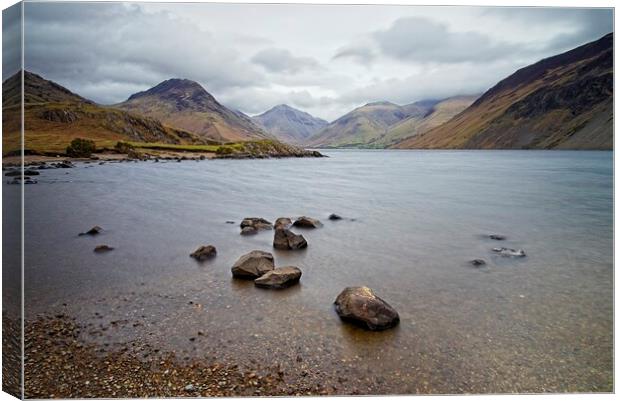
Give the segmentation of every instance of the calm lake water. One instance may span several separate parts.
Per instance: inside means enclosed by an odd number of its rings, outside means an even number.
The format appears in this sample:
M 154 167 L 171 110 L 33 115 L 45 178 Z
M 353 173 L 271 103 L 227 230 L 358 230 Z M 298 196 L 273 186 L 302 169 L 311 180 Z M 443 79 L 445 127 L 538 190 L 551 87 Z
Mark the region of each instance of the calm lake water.
M 75 169 L 42 170 L 38 185 L 26 185 L 26 318 L 65 310 L 90 328 L 81 334 L 108 350 L 137 341 L 148 344 L 143 353 L 174 351 L 181 358 L 206 358 L 251 366 L 277 366 L 313 381 L 333 382 L 345 393 L 412 393 L 612 391 L 613 263 L 613 152 L 557 151 L 328 151 L 326 159 L 223 160 L 152 163 L 81 164 Z M 345 286 L 367 285 L 399 311 L 402 321 L 396 329 L 381 332 L 368 332 L 341 322 L 331 304 Z M 268 291 L 231 278 L 230 267 L 239 256 L 254 249 L 272 251 L 279 266 L 296 265 L 304 272 L 299 286 L 281 291 Z M 304 234 L 310 246 L 301 252 L 272 250 L 273 231 L 264 231 L 253 237 L 239 236 L 239 222 L 245 217 L 294 217 L 304 215 L 322 219 L 324 228 L 296 231 Z M 214 244 L 219 252 L 216 259 L 199 264 L 188 255 L 202 244 Z M 524 249 L 528 256 L 518 260 L 499 257 L 490 250 L 496 246 Z M 77 237 L 95 224 L 106 231 L 97 237 Z M 98 243 L 117 248 L 106 254 L 92 253 Z M 466 263 L 473 258 L 485 259 L 488 265 L 477 269 Z M 18 196 L 18 186 L 3 185 L 7 196 Z M 484 236 L 491 233 L 507 235 L 507 241 L 493 241 Z M 327 221 L 330 212 L 344 216 L 343 221 Z

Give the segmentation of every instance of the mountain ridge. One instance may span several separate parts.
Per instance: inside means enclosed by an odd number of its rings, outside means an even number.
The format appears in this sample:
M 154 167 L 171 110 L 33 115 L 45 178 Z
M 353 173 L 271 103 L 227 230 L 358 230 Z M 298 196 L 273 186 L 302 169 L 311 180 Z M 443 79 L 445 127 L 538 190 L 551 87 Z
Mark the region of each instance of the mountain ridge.
M 546 58 L 522 68 L 499 82 L 485 93 L 467 109 L 444 124 L 419 135 L 408 138 L 392 146 L 396 148 L 414 148 L 433 149 L 456 148 L 489 149 L 613 149 L 613 32 L 597 40 L 560 54 Z

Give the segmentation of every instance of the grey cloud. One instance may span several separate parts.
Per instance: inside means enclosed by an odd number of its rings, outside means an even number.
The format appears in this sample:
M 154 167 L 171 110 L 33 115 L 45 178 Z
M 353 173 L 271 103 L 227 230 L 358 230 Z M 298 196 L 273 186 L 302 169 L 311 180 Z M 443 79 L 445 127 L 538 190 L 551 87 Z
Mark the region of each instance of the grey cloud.
M 25 60 L 26 68 L 58 82 L 87 97 L 102 103 L 112 103 L 124 100 L 130 93 L 130 88 L 145 89 L 171 77 L 189 78 L 201 82 L 208 90 L 217 92 L 232 87 L 254 85 L 264 81 L 263 73 L 242 59 L 235 49 L 225 44 L 220 46 L 212 33 L 201 30 L 185 21 L 173 18 L 166 12 L 145 13 L 140 7 L 106 3 L 71 4 L 65 3 L 26 3 L 26 33 Z
M 373 36 L 383 54 L 399 59 L 420 62 L 444 62 L 485 61 L 494 60 L 516 51 L 515 47 L 506 43 L 494 42 L 486 35 L 476 32 L 456 32 L 450 31 L 447 25 L 424 18 L 412 17 L 397 19 L 389 29 L 375 32 Z
M 260 51 L 253 56 L 251 60 L 254 63 L 260 65 L 268 71 L 276 73 L 284 72 L 291 73 L 295 73 L 305 69 L 315 69 L 318 67 L 318 63 L 314 59 L 307 57 L 296 57 L 289 51 L 285 49 L 269 48 Z
M 3 21 L 2 28 L 2 53 L 3 51 L 2 61 L 3 81 L 13 75 L 20 70 L 22 61 L 21 54 L 21 41 L 22 37 L 21 22 L 21 3 L 18 3 L 2 11 L 2 17 Z
M 377 56 L 374 50 L 370 47 L 366 46 L 355 45 L 353 46 L 346 46 L 339 49 L 337 53 L 333 56 L 333 60 L 349 58 L 355 60 L 361 64 L 365 65 L 369 65 L 375 60 Z

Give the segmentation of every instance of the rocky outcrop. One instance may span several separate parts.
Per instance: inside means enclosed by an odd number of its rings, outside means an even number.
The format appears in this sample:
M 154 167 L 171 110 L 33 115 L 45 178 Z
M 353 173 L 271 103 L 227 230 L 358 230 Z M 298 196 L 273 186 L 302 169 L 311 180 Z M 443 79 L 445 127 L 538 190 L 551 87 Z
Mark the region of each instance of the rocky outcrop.
M 302 235 L 296 234 L 287 229 L 277 228 L 275 232 L 273 244 L 274 248 L 284 250 L 289 250 L 302 249 L 307 247 L 307 242 Z
M 399 323 L 400 319 L 396 310 L 386 302 L 380 298 L 368 287 L 346 287 L 338 296 L 335 302 L 336 311 L 342 319 L 354 323 L 372 330 L 384 330 L 395 326 Z
M 318 220 L 310 217 L 302 216 L 297 219 L 293 224 L 293 226 L 303 228 L 317 228 L 322 227 L 323 224 Z
M 255 279 L 274 269 L 274 259 L 272 254 L 270 253 L 258 250 L 254 250 L 242 256 L 236 261 L 231 270 L 233 277 L 243 279 Z
M 283 267 L 277 268 L 266 273 L 262 276 L 254 280 L 255 285 L 258 287 L 276 289 L 286 288 L 298 283 L 302 274 L 301 270 L 299 268 L 292 266 Z
M 195 251 L 191 254 L 189 255 L 193 258 L 200 261 L 206 260 L 210 258 L 215 257 L 217 253 L 217 251 L 215 247 L 211 245 L 207 245 L 205 246 L 201 246 Z

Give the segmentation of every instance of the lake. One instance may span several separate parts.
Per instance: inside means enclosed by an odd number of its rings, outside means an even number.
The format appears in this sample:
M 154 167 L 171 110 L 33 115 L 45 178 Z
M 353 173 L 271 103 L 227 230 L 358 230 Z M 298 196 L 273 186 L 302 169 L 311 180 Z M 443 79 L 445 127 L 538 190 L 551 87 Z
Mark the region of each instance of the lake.
M 72 169 L 41 170 L 37 185 L 25 186 L 26 240 L 26 320 L 64 310 L 88 328 L 80 334 L 108 351 L 137 342 L 149 344 L 135 353 L 174 351 L 181 360 L 208 359 L 250 367 L 278 366 L 299 381 L 328 383 L 344 394 L 613 391 L 613 152 L 565 151 L 403 151 L 337 150 L 325 152 L 330 158 L 84 164 Z M 367 285 L 398 311 L 402 322 L 395 329 L 371 333 L 340 321 L 332 304 L 343 287 Z M 255 249 L 273 252 L 277 266 L 295 265 L 304 272 L 299 285 L 279 292 L 255 288 L 252 282 L 233 280 L 229 269 L 240 255 Z M 325 226 L 312 230 L 293 229 L 304 235 L 310 245 L 303 251 L 279 251 L 272 249 L 273 231 L 262 231 L 254 236 L 240 236 L 239 224 L 244 217 L 295 217 L 305 215 L 320 219 Z M 217 258 L 199 264 L 188 255 L 202 244 L 216 245 Z M 491 250 L 499 246 L 525 250 L 526 258 L 503 258 Z M 97 237 L 77 236 L 97 224 L 105 232 Z M 112 252 L 97 255 L 92 249 L 102 243 L 116 248 Z M 4 185 L 5 197 L 19 196 L 19 186 Z M 484 258 L 486 265 L 477 269 L 467 261 Z M 343 221 L 328 221 L 329 213 L 341 214 Z M 506 235 L 506 241 L 490 240 L 488 234 Z

